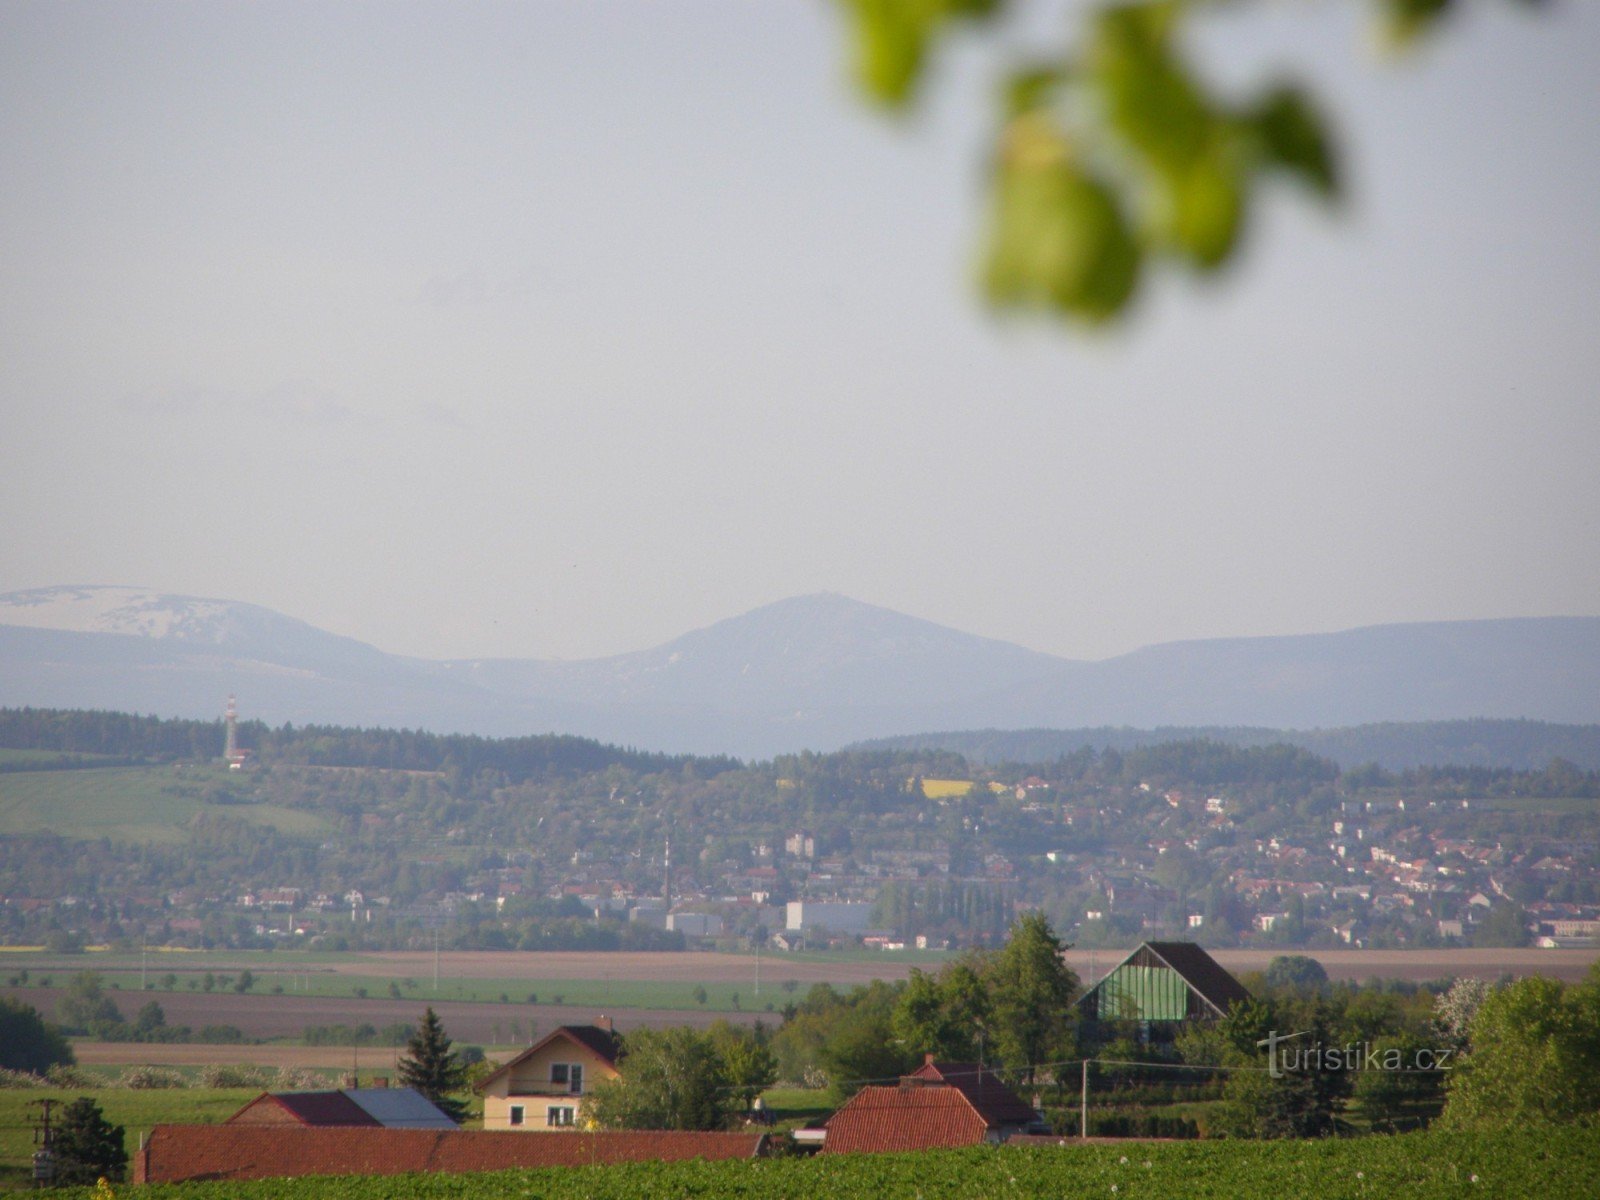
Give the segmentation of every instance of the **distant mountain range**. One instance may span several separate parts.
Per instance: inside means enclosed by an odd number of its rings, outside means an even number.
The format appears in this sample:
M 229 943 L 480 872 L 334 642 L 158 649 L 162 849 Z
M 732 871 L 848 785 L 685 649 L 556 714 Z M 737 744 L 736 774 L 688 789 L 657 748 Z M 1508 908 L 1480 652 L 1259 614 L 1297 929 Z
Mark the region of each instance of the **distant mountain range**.
M 438 661 L 395 656 L 257 606 L 122 587 L 70 586 L 0 594 L 0 705 L 107 709 L 189 717 L 216 716 L 229 692 L 238 695 L 242 714 L 267 721 L 413 727 L 496 736 L 560 731 L 648 749 L 756 757 L 936 730 L 1191 726 L 1313 729 L 1392 721 L 1517 718 L 1578 724 L 1600 723 L 1600 617 L 1536 618 L 1376 626 L 1333 634 L 1192 641 L 1157 645 L 1099 662 L 1072 661 L 968 634 L 830 593 L 793 598 L 696 630 L 650 651 L 576 662 L 505 659 Z

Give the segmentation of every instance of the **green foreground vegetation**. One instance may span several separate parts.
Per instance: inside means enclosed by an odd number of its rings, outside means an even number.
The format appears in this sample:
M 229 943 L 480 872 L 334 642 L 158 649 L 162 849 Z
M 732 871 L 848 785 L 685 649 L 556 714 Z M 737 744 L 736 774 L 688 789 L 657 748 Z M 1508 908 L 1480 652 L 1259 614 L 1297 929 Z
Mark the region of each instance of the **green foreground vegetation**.
M 130 1153 L 137 1147 L 139 1135 L 160 1123 L 220 1123 L 261 1092 L 259 1088 L 165 1088 L 148 1090 L 119 1088 L 0 1089 L 0 1188 L 21 1188 L 31 1183 L 31 1156 L 34 1150 L 34 1123 L 38 1116 L 40 1101 L 48 1099 L 63 1107 L 84 1094 L 95 1100 L 109 1122 L 126 1130 L 126 1145 Z
M 320 1178 L 152 1186 L 137 1193 L 152 1200 L 230 1198 L 245 1200 L 441 1198 L 537 1197 L 541 1200 L 633 1200 L 640 1197 L 738 1197 L 744 1200 L 806 1196 L 851 1200 L 855 1197 L 969 1198 L 1094 1196 L 1128 1200 L 1277 1200 L 1284 1196 L 1313 1196 L 1323 1200 L 1403 1196 L 1423 1200 L 1475 1196 L 1560 1200 L 1600 1195 L 1600 1128 L 1588 1126 L 1507 1130 L 1488 1135 L 1424 1133 L 1346 1140 L 1095 1144 L 1086 1146 L 981 1148 L 894 1155 L 864 1155 L 751 1161 L 651 1163 L 461 1175 Z M 88 1188 L 48 1193 L 56 1196 L 92 1194 Z

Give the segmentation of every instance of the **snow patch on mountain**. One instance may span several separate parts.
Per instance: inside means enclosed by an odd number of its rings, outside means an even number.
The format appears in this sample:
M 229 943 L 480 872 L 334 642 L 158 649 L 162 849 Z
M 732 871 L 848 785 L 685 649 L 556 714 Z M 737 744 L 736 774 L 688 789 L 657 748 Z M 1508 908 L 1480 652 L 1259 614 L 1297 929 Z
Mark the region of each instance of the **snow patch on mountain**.
M 132 587 L 83 585 L 33 589 L 0 595 L 0 624 L 72 632 L 103 633 L 219 644 L 225 639 L 232 610 L 239 606 L 223 601 L 177 596 Z

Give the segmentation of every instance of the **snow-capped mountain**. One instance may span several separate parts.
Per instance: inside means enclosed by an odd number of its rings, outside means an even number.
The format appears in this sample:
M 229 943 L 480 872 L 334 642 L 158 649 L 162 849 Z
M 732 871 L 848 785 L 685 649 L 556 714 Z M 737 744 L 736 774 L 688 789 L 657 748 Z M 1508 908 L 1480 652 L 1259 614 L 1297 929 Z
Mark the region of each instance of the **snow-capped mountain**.
M 405 726 L 497 736 L 561 731 L 644 748 L 760 757 L 806 748 L 824 750 L 864 739 L 941 730 L 1180 725 L 1243 725 L 1306 728 L 1388 721 L 1513 717 L 1576 723 L 1600 722 L 1600 618 L 1521 619 L 1382 626 L 1331 634 L 1168 643 L 1100 662 L 1075 662 L 976 636 L 836 595 L 799 596 L 724 620 L 648 651 L 578 662 L 523 660 L 427 661 L 396 656 L 254 605 L 123 587 L 73 586 L 0 594 L 0 705 L 99 708 L 194 717 L 216 717 L 228 693 L 237 693 L 243 714 L 272 722 Z

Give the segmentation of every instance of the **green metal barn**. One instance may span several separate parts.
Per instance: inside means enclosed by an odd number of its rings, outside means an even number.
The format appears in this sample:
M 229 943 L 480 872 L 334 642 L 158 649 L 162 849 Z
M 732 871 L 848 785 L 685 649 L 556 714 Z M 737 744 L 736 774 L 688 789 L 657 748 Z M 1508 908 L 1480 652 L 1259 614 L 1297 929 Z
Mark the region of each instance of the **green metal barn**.
M 1251 998 L 1245 988 L 1198 945 L 1185 942 L 1145 942 L 1098 982 L 1078 1001 L 1082 1017 L 1088 1021 L 1130 1021 L 1172 1023 L 1223 1018 L 1233 1005 Z

